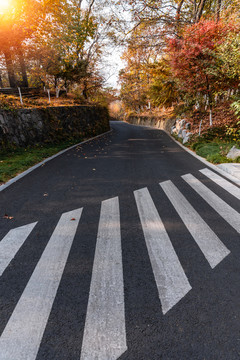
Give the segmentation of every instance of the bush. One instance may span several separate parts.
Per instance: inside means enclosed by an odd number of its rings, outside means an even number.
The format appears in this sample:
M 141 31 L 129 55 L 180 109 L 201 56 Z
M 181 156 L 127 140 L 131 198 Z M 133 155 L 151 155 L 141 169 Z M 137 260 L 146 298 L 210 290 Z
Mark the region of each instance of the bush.
M 226 126 L 223 126 L 219 127 L 215 127 L 209 128 L 206 132 L 201 135 L 203 136 L 201 136 L 204 141 L 212 141 L 217 138 L 217 139 L 221 139 L 226 137 Z
M 234 111 L 236 116 L 239 117 L 240 117 L 240 100 L 238 100 L 234 101 L 231 105 L 231 107 L 232 107 Z
M 240 144 L 240 121 L 237 122 L 231 126 L 226 125 L 218 127 L 214 127 L 210 128 L 206 131 L 198 138 L 197 142 L 206 142 L 219 141 L 223 140 L 226 142 L 235 142 Z
M 230 139 L 237 142 L 240 142 L 240 121 L 238 121 L 234 126 L 230 127 L 226 125 L 227 130 L 226 131 L 226 136 Z

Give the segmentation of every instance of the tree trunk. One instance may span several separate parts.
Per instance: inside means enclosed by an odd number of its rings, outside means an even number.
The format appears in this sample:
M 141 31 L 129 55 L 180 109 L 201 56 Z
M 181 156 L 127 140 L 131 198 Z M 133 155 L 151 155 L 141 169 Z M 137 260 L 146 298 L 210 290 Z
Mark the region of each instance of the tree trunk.
M 185 0 L 180 0 L 180 1 L 177 8 L 176 17 L 177 22 L 179 22 L 181 11 L 182 6 Z
M 201 136 L 201 129 L 203 120 L 202 117 L 200 122 L 199 129 L 199 136 Z
M 212 121 L 212 106 L 210 103 L 210 107 L 209 118 L 210 126 L 211 128 L 213 124 Z
M 212 95 L 210 91 L 210 89 L 208 93 L 209 109 L 209 123 L 211 128 L 213 124 L 212 122 L 212 118 L 213 102 Z
M 199 22 L 201 18 L 204 8 L 205 4 L 206 4 L 206 0 L 201 0 L 201 2 L 200 2 L 198 11 L 196 15 L 196 22 Z
M 207 90 L 207 94 L 209 105 L 210 112 L 209 115 L 210 126 L 212 126 L 212 116 L 213 102 L 213 98 L 211 90 L 211 86 L 210 86 L 208 77 L 206 74 L 206 80 Z
M 197 9 L 197 5 L 196 1 L 198 0 L 194 0 L 194 16 L 193 17 L 195 21 L 196 19 Z
M 217 4 L 216 15 L 216 21 L 219 22 L 220 18 L 220 14 L 221 10 L 222 0 L 217 0 Z
M 87 82 L 88 81 L 84 80 L 83 85 L 84 85 L 82 93 L 86 101 L 88 98 L 88 93 Z
M 4 88 L 3 87 L 2 75 L 0 73 L 0 88 Z
M 181 9 L 183 4 L 185 0 L 180 0 L 180 1 L 177 8 L 176 15 L 176 31 L 178 34 L 179 30 L 180 18 L 181 13 Z
M 92 11 L 92 8 L 95 2 L 95 0 L 91 0 L 91 1 L 88 8 L 87 13 L 86 19 L 87 25 Z
M 21 82 L 22 87 L 24 87 L 28 88 L 28 81 L 26 69 L 26 66 L 22 49 L 21 44 L 19 44 L 17 48 L 17 52 L 19 59 L 20 66 L 21 70 L 22 78 L 22 84 Z
M 14 66 L 13 64 L 11 51 L 10 49 L 6 49 L 4 50 L 4 54 L 7 70 L 8 74 L 9 84 L 11 88 L 15 88 L 17 87 L 17 83 L 14 70 Z

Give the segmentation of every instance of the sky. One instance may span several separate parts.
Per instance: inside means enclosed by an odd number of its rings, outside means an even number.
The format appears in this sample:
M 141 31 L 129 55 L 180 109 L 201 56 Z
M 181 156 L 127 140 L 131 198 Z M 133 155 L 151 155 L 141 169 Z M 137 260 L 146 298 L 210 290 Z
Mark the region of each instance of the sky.
M 122 51 L 124 50 L 116 48 L 113 48 L 111 55 L 107 56 L 105 62 L 106 60 L 106 68 L 104 72 L 105 77 L 107 81 L 107 86 L 109 86 L 115 88 L 120 88 L 120 86 L 118 83 L 118 76 L 119 72 L 123 67 L 124 69 L 124 64 L 122 60 L 121 59 Z

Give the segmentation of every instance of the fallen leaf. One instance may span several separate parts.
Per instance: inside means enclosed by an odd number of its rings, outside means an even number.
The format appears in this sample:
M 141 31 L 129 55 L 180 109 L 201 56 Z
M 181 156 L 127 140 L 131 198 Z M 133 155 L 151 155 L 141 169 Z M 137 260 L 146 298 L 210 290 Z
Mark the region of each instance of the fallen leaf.
M 10 219 L 10 220 L 14 218 L 15 217 L 9 216 L 6 214 L 2 217 L 5 219 Z
M 43 197 L 44 195 L 44 197 L 48 196 L 48 193 L 44 193 Z
M 72 217 L 71 221 L 75 221 L 77 219 L 73 218 Z

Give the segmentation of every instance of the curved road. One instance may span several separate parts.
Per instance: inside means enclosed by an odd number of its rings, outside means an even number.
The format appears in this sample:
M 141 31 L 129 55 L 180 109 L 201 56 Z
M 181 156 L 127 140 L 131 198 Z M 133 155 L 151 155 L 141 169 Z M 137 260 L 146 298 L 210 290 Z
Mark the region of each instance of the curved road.
M 180 147 L 163 131 L 112 121 L 112 132 L 68 151 L 30 173 L 0 193 L 0 360 L 169 360 L 238 360 L 240 356 L 240 188 L 207 167 Z M 12 219 L 3 219 L 4 214 L 8 214 Z

